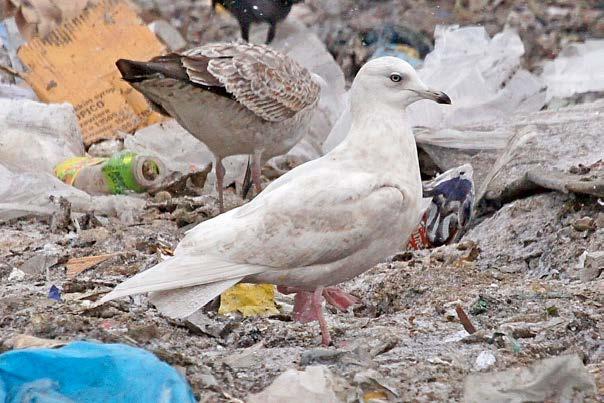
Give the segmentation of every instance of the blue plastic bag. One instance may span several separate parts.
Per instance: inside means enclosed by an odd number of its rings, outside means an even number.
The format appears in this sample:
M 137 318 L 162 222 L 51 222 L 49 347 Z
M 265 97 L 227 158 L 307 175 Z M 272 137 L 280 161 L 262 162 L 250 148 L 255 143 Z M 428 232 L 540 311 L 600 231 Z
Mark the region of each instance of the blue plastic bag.
M 121 344 L 104 344 L 89 342 L 73 342 L 59 349 L 35 348 L 11 351 L 0 355 L 0 403 L 75 403 L 135 402 L 187 403 L 196 401 L 186 380 L 173 368 L 145 350 Z

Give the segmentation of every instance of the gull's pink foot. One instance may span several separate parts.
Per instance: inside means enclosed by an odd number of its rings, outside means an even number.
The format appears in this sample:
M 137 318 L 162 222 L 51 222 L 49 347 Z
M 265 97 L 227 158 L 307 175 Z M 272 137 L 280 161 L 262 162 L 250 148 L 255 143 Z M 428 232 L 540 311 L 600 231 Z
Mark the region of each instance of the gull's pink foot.
M 321 329 L 323 345 L 329 345 L 331 341 L 326 321 L 323 315 L 322 304 L 324 298 L 331 305 L 342 311 L 346 311 L 351 306 L 360 302 L 360 299 L 344 292 L 335 287 L 329 287 L 325 288 L 321 287 L 317 288 L 314 292 L 310 292 L 297 287 L 277 286 L 278 291 L 284 294 L 288 294 L 295 293 L 294 306 L 294 320 L 303 323 L 307 323 L 313 321 L 318 321 Z
M 323 296 L 329 304 L 333 306 L 342 311 L 346 311 L 351 306 L 360 303 L 361 300 L 357 297 L 342 291 L 336 287 L 328 287 L 323 290 Z

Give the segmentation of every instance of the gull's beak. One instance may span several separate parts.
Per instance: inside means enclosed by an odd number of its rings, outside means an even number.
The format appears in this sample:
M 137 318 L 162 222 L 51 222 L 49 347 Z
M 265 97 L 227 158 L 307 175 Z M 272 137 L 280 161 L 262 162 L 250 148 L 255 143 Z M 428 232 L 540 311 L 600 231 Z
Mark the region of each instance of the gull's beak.
M 432 100 L 440 104 L 451 104 L 451 100 L 449 96 L 443 92 L 429 89 L 425 90 L 421 90 L 415 92 L 423 98 Z

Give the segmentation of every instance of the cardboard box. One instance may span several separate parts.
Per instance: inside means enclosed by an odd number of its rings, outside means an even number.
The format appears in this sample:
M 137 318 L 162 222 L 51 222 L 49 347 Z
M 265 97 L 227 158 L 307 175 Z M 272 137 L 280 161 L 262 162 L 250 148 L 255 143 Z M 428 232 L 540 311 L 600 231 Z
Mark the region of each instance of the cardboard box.
M 115 65 L 116 60 L 123 58 L 146 60 L 165 52 L 164 46 L 140 19 L 127 2 L 119 0 L 105 0 L 86 10 L 77 18 L 60 26 L 43 39 L 35 39 L 19 49 L 19 57 L 29 71 L 25 77 L 42 102 L 50 103 L 69 102 L 74 106 L 83 133 L 84 143 L 88 145 L 103 139 L 114 138 L 119 131 L 130 132 L 162 120 L 161 116 L 151 110 L 143 96 L 134 90 L 122 79 Z

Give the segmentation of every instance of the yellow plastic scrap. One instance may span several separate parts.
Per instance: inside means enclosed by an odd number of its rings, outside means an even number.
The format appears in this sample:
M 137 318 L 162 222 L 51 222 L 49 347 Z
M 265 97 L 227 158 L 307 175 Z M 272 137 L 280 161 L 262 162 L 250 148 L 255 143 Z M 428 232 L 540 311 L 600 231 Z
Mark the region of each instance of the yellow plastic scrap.
M 221 295 L 221 303 L 219 309 L 219 314 L 226 314 L 234 312 L 240 312 L 244 317 L 255 316 L 266 316 L 280 313 L 275 305 L 275 286 L 268 284 L 252 284 L 240 283 L 229 289 Z

